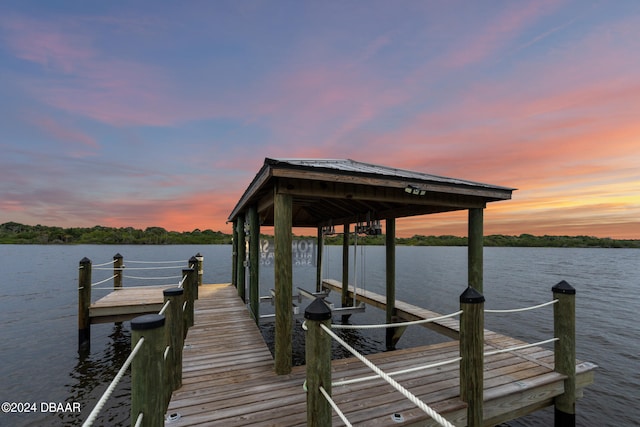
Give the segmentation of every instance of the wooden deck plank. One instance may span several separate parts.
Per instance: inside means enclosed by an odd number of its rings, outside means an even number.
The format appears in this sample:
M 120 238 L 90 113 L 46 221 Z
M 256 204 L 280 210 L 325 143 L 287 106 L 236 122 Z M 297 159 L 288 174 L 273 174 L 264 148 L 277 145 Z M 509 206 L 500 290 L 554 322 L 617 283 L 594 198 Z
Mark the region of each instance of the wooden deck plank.
M 259 331 L 233 287 L 226 285 L 205 285 L 200 288 L 200 298 L 196 303 L 195 324 L 188 333 L 183 354 L 183 386 L 173 393 L 168 413 L 180 413 L 181 419 L 171 422 L 172 426 L 208 425 L 213 426 L 267 425 L 298 426 L 306 425 L 306 396 L 302 389 L 306 371 L 303 366 L 294 367 L 290 375 L 275 376 L 272 356 Z M 488 356 L 485 361 L 485 411 L 492 420 L 503 420 L 547 405 L 563 388 L 563 377 L 553 371 L 549 363 L 550 350 L 535 347 Z M 381 379 L 333 387 L 333 398 L 354 425 L 396 425 L 390 415 L 401 412 L 406 424 L 433 425 L 426 415 Z M 459 364 L 451 364 L 396 376 L 396 380 L 457 425 L 466 423 L 466 404 L 459 399 Z M 393 371 L 459 356 L 459 345 L 456 340 L 433 345 L 368 355 L 369 359 L 386 372 Z M 371 371 L 358 360 L 347 358 L 332 361 L 332 381 L 371 375 Z M 488 331 L 485 351 L 506 348 L 522 343 L 522 341 Z M 590 366 L 582 366 L 580 385 L 585 386 L 593 377 Z M 421 309 L 414 312 L 413 316 L 438 316 L 433 312 Z M 455 320 L 439 326 L 455 333 Z M 334 416 L 334 424 L 341 424 L 340 419 Z

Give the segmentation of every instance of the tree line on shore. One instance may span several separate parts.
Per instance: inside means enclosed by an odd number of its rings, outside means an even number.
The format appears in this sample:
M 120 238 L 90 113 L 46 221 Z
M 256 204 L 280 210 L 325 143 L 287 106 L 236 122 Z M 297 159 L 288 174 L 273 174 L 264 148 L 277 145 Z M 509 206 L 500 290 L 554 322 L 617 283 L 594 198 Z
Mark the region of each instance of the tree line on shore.
M 144 230 L 131 227 L 112 227 L 96 226 L 88 228 L 78 227 L 67 228 L 38 225 L 33 226 L 10 222 L 0 224 L 0 244 L 148 244 L 152 245 L 163 244 L 230 244 L 233 236 L 217 231 L 196 229 L 192 231 L 184 232 L 168 231 L 160 227 L 148 227 Z M 640 248 L 640 240 L 602 238 L 590 236 L 536 236 L 529 234 L 521 234 L 517 236 L 505 235 L 486 235 L 483 240 L 484 246 L 492 247 L 583 247 L 622 248 Z M 399 245 L 420 246 L 467 246 L 467 238 L 449 235 L 433 236 L 415 235 L 407 238 L 398 237 L 395 242 Z M 358 236 L 358 245 L 384 245 L 386 236 Z M 341 234 L 325 237 L 325 245 L 341 245 L 343 237 Z

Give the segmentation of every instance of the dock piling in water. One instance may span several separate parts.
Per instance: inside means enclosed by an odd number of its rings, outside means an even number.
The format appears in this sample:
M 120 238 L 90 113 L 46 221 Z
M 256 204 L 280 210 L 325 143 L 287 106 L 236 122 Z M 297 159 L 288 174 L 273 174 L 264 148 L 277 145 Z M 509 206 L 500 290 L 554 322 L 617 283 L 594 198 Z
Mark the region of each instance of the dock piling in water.
M 167 396 L 167 404 L 173 391 L 179 388 L 182 384 L 182 351 L 184 344 L 184 338 L 183 329 L 184 317 L 182 313 L 184 289 L 175 287 L 177 288 L 164 289 L 163 294 L 165 303 L 169 300 L 169 305 L 165 311 L 166 321 L 166 344 L 170 349 L 168 354 L 167 367 L 167 380 L 169 384 Z
M 165 316 L 157 314 L 150 314 L 137 317 L 131 321 L 132 336 L 131 341 L 132 351 L 136 346 L 139 340 L 144 337 L 144 341 L 138 353 L 133 359 L 131 366 L 131 426 L 135 425 L 140 413 L 143 413 L 142 426 L 153 427 L 163 425 L 166 406 L 166 393 L 162 392 L 166 386 L 166 376 L 165 361 L 163 355 L 166 346 L 165 335 Z
M 313 427 L 331 426 L 331 406 L 319 390 L 322 386 L 331 397 L 331 338 L 321 329 L 320 325 L 330 326 L 332 315 L 331 311 L 321 298 L 316 298 L 306 309 L 304 315 L 306 328 L 305 349 L 307 404 L 307 425 Z
M 554 336 L 559 339 L 554 343 L 554 357 L 555 371 L 567 376 L 564 382 L 564 393 L 554 399 L 554 427 L 575 427 L 576 379 L 576 356 L 575 333 L 575 289 L 564 280 L 552 287 L 553 297 L 559 301 L 554 306 Z
M 467 426 L 472 427 L 481 427 L 483 423 L 483 393 L 484 385 L 483 381 L 484 359 L 484 296 L 474 288 L 470 286 L 460 295 L 460 307 L 463 312 L 460 321 L 460 355 L 462 359 L 460 363 L 460 398 L 467 403 Z
M 123 256 L 118 252 L 113 258 L 114 262 L 113 263 L 114 287 L 114 291 L 115 290 L 122 288 L 123 268 L 124 267 Z
M 78 299 L 79 297 L 78 326 L 78 343 L 79 349 L 84 346 L 88 347 L 90 344 L 90 321 L 89 309 L 91 302 L 91 281 L 92 265 L 91 260 L 85 257 L 79 262 Z

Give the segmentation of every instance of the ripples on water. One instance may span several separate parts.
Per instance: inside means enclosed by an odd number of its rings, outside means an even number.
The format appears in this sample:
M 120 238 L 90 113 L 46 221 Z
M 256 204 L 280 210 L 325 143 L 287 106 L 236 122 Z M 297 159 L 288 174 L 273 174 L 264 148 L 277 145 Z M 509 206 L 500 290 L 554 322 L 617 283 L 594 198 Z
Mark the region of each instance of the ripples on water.
M 86 255 L 96 264 L 110 260 L 117 251 L 128 259 L 151 260 L 185 259 L 200 251 L 205 257 L 205 283 L 229 282 L 231 273 L 231 246 L 125 246 L 28 246 L 0 245 L 0 269 L 3 273 L 0 297 L 1 346 L 0 355 L 1 401 L 81 402 L 81 414 L 0 414 L 0 426 L 75 426 L 84 421 L 131 351 L 129 323 L 92 325 L 91 352 L 77 352 L 77 264 Z M 640 328 L 635 320 L 640 301 L 640 250 L 610 249 L 487 248 L 485 252 L 484 285 L 487 308 L 517 308 L 544 302 L 552 299 L 551 286 L 565 279 L 577 289 L 577 357 L 597 364 L 595 384 L 588 386 L 577 406 L 577 421 L 580 426 L 632 426 L 640 424 L 640 406 L 638 400 L 640 345 Z M 397 247 L 397 298 L 444 314 L 458 310 L 458 297 L 466 286 L 466 248 Z M 549 338 L 553 335 L 552 308 L 548 307 L 525 314 L 486 316 L 486 328 L 532 342 Z M 384 247 L 368 247 L 362 250 L 357 282 L 373 292 L 384 293 Z M 96 425 L 129 426 L 130 378 L 126 374 L 104 408 Z M 365 354 L 384 350 L 384 333 L 372 331 L 343 331 L 352 344 Z M 397 345 L 401 348 L 443 341 L 442 337 L 424 328 L 409 328 Z M 509 423 L 513 427 L 540 427 L 553 425 L 553 408 L 548 408 Z M 328 247 L 329 253 L 324 277 L 341 279 L 341 247 Z M 316 271 L 312 268 L 296 268 L 294 272 L 294 286 L 314 287 Z M 366 313 L 351 316 L 352 323 L 384 322 L 384 312 L 368 306 Z M 297 321 L 294 336 L 294 357 L 299 364 L 304 360 L 304 336 Z M 263 268 L 261 272 L 261 293 L 266 295 L 273 286 L 273 269 Z M 273 342 L 273 324 L 260 328 L 267 341 Z M 335 357 L 346 357 L 345 351 L 334 346 Z M 111 275 L 94 272 L 93 282 Z M 264 303 L 260 308 L 267 314 L 271 307 Z M 96 290 L 94 299 L 101 295 Z

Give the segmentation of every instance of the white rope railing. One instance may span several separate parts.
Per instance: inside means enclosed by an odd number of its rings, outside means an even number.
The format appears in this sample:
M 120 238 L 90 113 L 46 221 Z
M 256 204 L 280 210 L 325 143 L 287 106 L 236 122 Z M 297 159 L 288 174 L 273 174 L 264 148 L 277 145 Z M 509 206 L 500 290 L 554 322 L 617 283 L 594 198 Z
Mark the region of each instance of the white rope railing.
M 413 403 L 440 425 L 443 427 L 455 427 L 451 423 L 435 411 L 383 371 L 354 349 L 347 343 L 338 336 L 327 326 L 321 323 L 319 326 L 330 336 L 383 379 L 398 391 L 405 397 Z
M 540 308 L 557 303 L 558 301 L 559 300 L 555 299 L 554 300 L 544 303 L 528 307 L 513 309 L 485 309 L 484 312 L 487 313 L 511 313 L 522 312 L 536 309 Z
M 128 368 L 144 342 L 144 337 L 141 337 L 134 348 L 112 381 L 109 385 L 96 405 L 89 415 L 87 419 L 82 426 L 84 427 L 88 427 L 92 426 L 95 420 L 114 390 L 117 385 Z
M 188 262 L 188 260 L 167 261 L 147 261 L 131 260 L 127 260 L 127 263 L 151 264 L 177 264 L 181 263 L 184 264 Z
M 168 300 L 166 301 L 161 309 L 158 314 L 160 315 L 164 315 L 164 313 L 170 304 L 171 300 L 170 299 L 166 299 Z
M 538 346 L 556 341 L 559 341 L 559 338 L 552 338 L 547 340 L 541 341 L 534 343 L 517 346 L 512 347 L 488 352 L 484 352 L 484 356 L 489 356 L 509 352 L 515 351 L 532 347 Z
M 185 274 L 185 276 L 184 274 L 178 284 L 179 289 L 180 288 L 183 288 L 184 281 L 186 280 L 187 276 L 187 274 Z
M 464 312 L 460 309 L 459 311 L 451 313 L 447 315 L 439 316 L 427 319 L 424 319 L 413 321 L 402 322 L 386 324 L 378 324 L 356 325 L 347 325 L 333 324 L 330 326 L 334 329 L 368 329 L 383 328 L 398 327 L 402 327 L 421 324 L 434 322 L 457 316 Z
M 140 280 L 166 280 L 171 279 L 180 278 L 183 277 L 179 275 L 177 276 L 163 276 L 145 277 L 135 276 L 123 275 L 123 278 L 135 279 Z
M 143 412 L 139 413 L 135 423 L 134 427 L 138 427 L 142 426 L 142 423 L 144 414 L 142 413 Z
M 442 366 L 458 362 L 463 359 L 461 357 L 457 357 L 448 360 L 437 362 L 431 364 L 418 366 L 401 370 L 390 372 L 386 374 L 392 377 L 404 374 L 428 369 Z M 379 378 L 377 374 L 372 376 L 363 377 L 347 380 L 337 381 L 332 383 L 332 386 L 342 386 L 362 382 L 373 380 Z
M 100 267 L 112 264 L 117 260 L 114 259 L 112 260 L 111 261 L 99 264 L 94 264 L 93 267 Z
M 101 281 L 97 282 L 91 284 L 91 287 L 93 287 L 100 284 L 107 282 L 115 278 L 117 276 L 115 275 L 112 276 Z M 96 289 L 98 289 L 97 287 Z
M 177 265 L 175 266 L 167 266 L 145 267 L 114 267 L 113 269 L 109 268 L 98 267 L 93 269 L 97 270 L 114 270 L 118 271 L 131 270 L 148 270 L 169 269 L 174 269 L 181 268 L 184 266 Z
M 322 394 L 336 413 L 345 424 L 348 427 L 352 427 L 352 425 L 348 420 L 344 414 L 339 408 L 324 388 L 325 387 L 319 386 L 319 389 Z
M 119 291 L 137 290 L 141 289 L 160 288 L 174 287 L 176 285 L 174 284 L 150 284 L 152 285 L 130 286 L 116 288 L 112 287 L 96 287 L 93 289 L 100 290 L 113 290 L 115 289 Z

